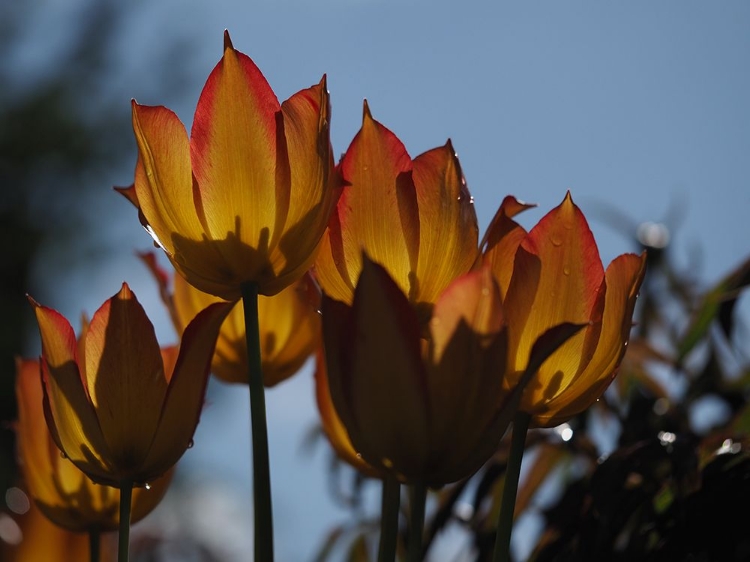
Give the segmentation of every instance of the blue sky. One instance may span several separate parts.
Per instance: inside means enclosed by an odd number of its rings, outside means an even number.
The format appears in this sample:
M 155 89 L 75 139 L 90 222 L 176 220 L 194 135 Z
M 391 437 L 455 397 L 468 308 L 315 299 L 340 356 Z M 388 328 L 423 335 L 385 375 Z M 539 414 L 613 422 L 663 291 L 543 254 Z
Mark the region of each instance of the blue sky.
M 413 156 L 451 139 L 458 152 L 483 231 L 506 193 L 540 205 L 520 219 L 528 227 L 561 201 L 568 189 L 587 215 L 606 264 L 619 253 L 633 250 L 631 234 L 600 212 L 603 204 L 637 221 L 672 219 L 675 259 L 687 272 L 711 283 L 750 254 L 750 66 L 750 3 L 741 0 L 633 2 L 540 1 L 533 2 L 392 0 L 300 0 L 230 1 L 164 0 L 143 5 L 130 16 L 119 39 L 121 57 L 106 94 L 127 114 L 131 97 L 144 104 L 167 104 L 188 126 L 203 83 L 222 53 L 222 31 L 228 28 L 235 47 L 253 58 L 282 100 L 317 81 L 326 72 L 333 106 L 332 140 L 336 153 L 343 153 L 360 126 L 363 99 L 367 99 L 374 117 L 396 133 Z M 279 561 L 307 560 L 321 538 L 321 532 L 346 515 L 331 506 L 325 487 L 326 456 L 318 449 L 311 458 L 300 454 L 299 447 L 315 416 L 309 365 L 294 379 L 269 392 L 269 418 Z M 130 206 L 110 190 L 133 180 L 131 166 L 91 180 L 102 185 L 94 198 L 102 228 L 113 249 L 102 262 L 58 274 L 51 304 L 72 319 L 85 310 L 92 312 L 128 280 L 155 321 L 158 333 L 165 342 L 175 339 L 148 274 L 132 254 L 151 247 Z M 244 387 L 212 387 L 216 407 L 206 410 L 193 448 L 184 459 L 186 468 L 246 488 L 249 508 L 249 437 Z M 81 17 L 66 5 L 52 0 L 22 61 L 40 61 L 65 38 L 64 32 L 44 33 L 59 18 Z M 187 39 L 186 51 L 172 56 L 189 77 L 180 90 L 160 97 L 156 57 L 166 54 L 170 37 Z

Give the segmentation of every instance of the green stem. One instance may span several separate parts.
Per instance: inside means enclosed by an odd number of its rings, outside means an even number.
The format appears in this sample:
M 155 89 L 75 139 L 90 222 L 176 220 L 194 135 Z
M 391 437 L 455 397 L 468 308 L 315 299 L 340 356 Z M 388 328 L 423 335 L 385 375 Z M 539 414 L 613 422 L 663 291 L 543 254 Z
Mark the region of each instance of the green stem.
M 382 489 L 381 520 L 381 530 L 378 554 L 378 562 L 394 562 L 396 556 L 398 532 L 398 523 L 400 507 L 400 485 L 396 479 L 392 477 L 383 478 Z
M 241 287 L 248 354 L 250 405 L 253 469 L 254 529 L 254 560 L 261 562 L 272 562 L 274 558 L 273 553 L 273 525 L 268 442 L 265 399 L 265 392 L 261 362 L 260 338 L 258 314 L 258 286 L 254 283 L 244 283 Z
M 121 483 L 120 488 L 119 532 L 118 539 L 118 562 L 128 562 L 129 541 L 133 482 L 126 481 Z
M 425 516 L 425 510 L 427 494 L 427 488 L 424 483 L 418 482 L 411 486 L 410 491 L 410 518 L 408 552 L 407 560 L 410 562 L 421 562 L 423 551 L 423 532 Z
M 90 562 L 99 562 L 100 558 L 101 542 L 101 534 L 100 530 L 96 528 L 92 528 L 89 532 L 89 542 L 90 558 Z
M 511 562 L 510 551 L 511 537 L 518 485 L 527 432 L 531 418 L 528 414 L 518 411 L 513 421 L 511 447 L 507 464 L 497 528 L 493 562 Z

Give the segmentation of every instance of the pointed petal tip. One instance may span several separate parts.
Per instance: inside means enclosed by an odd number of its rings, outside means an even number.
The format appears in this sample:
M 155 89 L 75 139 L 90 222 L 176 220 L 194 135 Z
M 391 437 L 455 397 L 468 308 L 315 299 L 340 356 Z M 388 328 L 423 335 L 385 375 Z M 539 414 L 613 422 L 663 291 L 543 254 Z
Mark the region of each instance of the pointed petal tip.
M 370 108 L 367 99 L 363 99 L 363 122 L 369 120 L 373 120 Z
M 234 49 L 229 33 L 227 29 L 225 29 L 223 35 L 223 43 L 224 51 L 228 50 L 232 50 Z

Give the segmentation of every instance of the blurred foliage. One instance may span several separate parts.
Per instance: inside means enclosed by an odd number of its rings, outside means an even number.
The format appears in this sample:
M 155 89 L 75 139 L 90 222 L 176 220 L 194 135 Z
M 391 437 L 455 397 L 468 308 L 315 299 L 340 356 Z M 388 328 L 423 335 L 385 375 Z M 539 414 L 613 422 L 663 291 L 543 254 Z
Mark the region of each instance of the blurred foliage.
M 744 512 L 750 496 L 750 359 L 747 354 L 748 333 L 736 306 L 750 282 L 750 256 L 706 289 L 704 282 L 674 265 L 667 226 L 659 223 L 630 224 L 637 249 L 649 251 L 648 269 L 635 314 L 631 341 L 614 383 L 594 406 L 558 429 L 529 431 L 515 515 L 538 522 L 541 529 L 537 534 L 518 531 L 514 539 L 534 562 L 619 560 L 714 561 L 750 560 L 750 537 Z M 494 457 L 472 478 L 430 492 L 425 533 L 425 561 L 491 561 L 510 438 L 508 433 Z M 377 529 L 372 529 L 373 514 L 359 511 L 360 497 L 370 486 L 379 489 L 379 482 L 357 480 L 349 497 L 337 496 L 353 512 L 350 521 L 331 530 L 315 560 L 371 561 L 377 545 Z M 443 552 L 440 534 L 461 529 L 458 552 L 453 544 L 450 557 Z M 403 502 L 402 539 L 406 541 L 408 504 Z

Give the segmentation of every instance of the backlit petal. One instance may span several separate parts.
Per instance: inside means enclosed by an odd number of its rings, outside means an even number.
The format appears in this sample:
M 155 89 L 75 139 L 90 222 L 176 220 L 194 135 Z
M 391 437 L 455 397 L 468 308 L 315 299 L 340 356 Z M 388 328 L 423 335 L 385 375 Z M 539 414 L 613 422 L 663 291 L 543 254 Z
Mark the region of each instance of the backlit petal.
M 330 105 L 324 77 L 319 84 L 297 93 L 282 104 L 283 126 L 283 138 L 279 142 L 276 183 L 277 224 L 275 236 L 282 235 L 272 257 L 274 268 L 280 275 L 283 287 L 290 285 L 288 279 L 298 279 L 311 265 L 332 210 L 336 204 L 340 193 L 340 186 L 335 172 L 329 136 Z
M 161 475 L 176 463 L 190 444 L 201 413 L 209 373 L 210 363 L 219 329 L 234 303 L 216 303 L 201 311 L 185 330 L 182 336 L 179 353 L 162 408 L 158 427 L 140 475 L 141 479 L 151 479 Z
M 127 285 L 123 284 L 121 291 L 103 304 L 93 317 L 85 338 L 86 360 L 86 373 L 92 404 L 96 410 L 101 428 L 112 455 L 111 460 L 122 470 L 127 471 L 139 467 L 147 453 L 157 425 L 167 385 L 161 354 L 153 327 L 145 312 Z
M 452 145 L 449 141 L 445 146 L 430 150 L 414 159 L 412 176 L 416 190 L 419 210 L 419 252 L 416 276 L 418 287 L 416 298 L 420 301 L 434 303 L 442 291 L 457 277 L 470 269 L 478 254 L 478 227 L 476 213 L 459 162 Z
M 196 204 L 207 233 L 212 240 L 226 241 L 216 246 L 239 279 L 249 279 L 267 266 L 269 244 L 274 235 L 277 208 L 276 175 L 277 131 L 280 105 L 268 82 L 250 58 L 234 49 L 227 40 L 222 59 L 210 74 L 199 99 L 191 132 L 190 155 L 197 184 Z M 248 248 L 255 248 L 257 253 L 248 253 Z M 247 254 L 243 260 L 236 259 L 241 254 Z
M 322 290 L 332 298 L 348 303 L 352 303 L 353 289 L 361 270 L 361 253 L 364 248 L 371 259 L 383 265 L 401 288 L 410 298 L 416 295 L 416 277 L 420 231 L 417 197 L 412 177 L 412 162 L 400 140 L 389 130 L 373 119 L 365 102 L 363 125 L 349 147 L 340 165 L 340 171 L 345 185 L 322 245 L 316 271 Z
M 506 196 L 491 222 L 480 245 L 483 253 L 483 263 L 487 263 L 491 267 L 500 287 L 503 298 L 507 293 L 513 271 L 515 255 L 522 240 L 527 236 L 527 232 L 511 218 L 522 211 L 535 206 L 519 202 L 514 196 Z
M 612 381 L 625 352 L 631 329 L 633 311 L 639 289 L 645 273 L 645 255 L 624 254 L 615 259 L 606 270 L 606 293 L 601 332 L 593 357 L 575 385 L 571 385 L 561 392 L 557 398 L 548 403 L 550 413 L 539 416 L 539 423 L 549 427 L 553 427 L 588 408 L 606 389 Z

